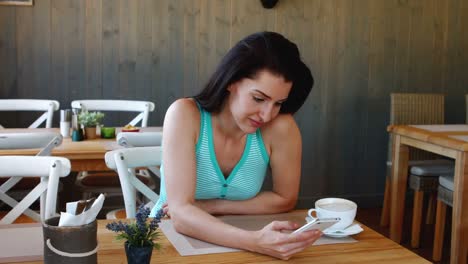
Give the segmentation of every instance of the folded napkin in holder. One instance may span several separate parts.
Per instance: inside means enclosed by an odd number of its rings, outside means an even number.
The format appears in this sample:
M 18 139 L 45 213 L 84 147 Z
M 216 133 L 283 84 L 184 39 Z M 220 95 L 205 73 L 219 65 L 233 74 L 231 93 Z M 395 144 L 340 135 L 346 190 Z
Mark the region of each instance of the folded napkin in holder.
M 61 212 L 60 219 L 58 226 L 60 227 L 69 226 L 79 226 L 88 224 L 94 221 L 102 208 L 105 198 L 104 194 L 100 194 L 94 201 L 90 207 L 86 206 L 78 211 L 77 208 L 79 203 L 77 202 L 67 204 L 67 212 Z

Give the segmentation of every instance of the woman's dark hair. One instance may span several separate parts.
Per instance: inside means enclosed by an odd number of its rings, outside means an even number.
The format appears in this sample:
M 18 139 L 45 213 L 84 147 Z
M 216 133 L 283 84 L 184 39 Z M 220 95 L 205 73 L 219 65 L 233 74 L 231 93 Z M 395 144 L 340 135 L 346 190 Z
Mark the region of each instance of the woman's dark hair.
M 257 73 L 262 70 L 266 70 L 275 75 L 281 76 L 287 81 L 292 83 L 292 87 L 287 100 L 281 106 L 280 113 L 289 113 L 294 114 L 303 104 L 312 88 L 314 80 L 309 69 L 302 61 L 300 57 L 299 51 L 296 45 L 278 33 L 272 32 L 260 32 L 248 36 L 236 44 L 223 58 L 215 71 L 202 91 L 194 97 L 199 104 L 205 109 L 210 112 L 219 112 L 226 98 L 229 93 L 227 89 L 230 85 L 244 78 L 254 79 Z

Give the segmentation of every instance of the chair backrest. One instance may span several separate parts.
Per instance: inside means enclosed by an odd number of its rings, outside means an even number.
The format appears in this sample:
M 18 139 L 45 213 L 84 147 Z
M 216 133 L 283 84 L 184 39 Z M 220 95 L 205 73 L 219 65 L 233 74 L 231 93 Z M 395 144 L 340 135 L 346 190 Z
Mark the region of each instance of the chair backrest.
M 154 103 L 147 101 L 123 100 L 76 100 L 71 103 L 72 108 L 80 109 L 88 111 L 106 111 L 129 112 L 139 112 L 139 114 L 132 120 L 127 124 L 134 126 L 141 121 L 141 127 L 146 127 L 148 122 L 149 112 L 154 111 L 155 107 Z
M 139 133 L 131 132 L 119 132 L 116 138 L 118 144 L 126 148 L 137 147 L 161 146 L 162 142 L 162 131 L 160 132 L 137 132 Z M 159 167 L 153 167 L 148 167 L 148 169 L 160 178 L 161 174 Z
M 156 146 L 161 146 L 162 142 L 162 132 L 136 132 L 138 133 L 132 132 L 121 132 L 117 135 L 116 139 L 119 145 L 126 147 L 135 147 Z
M 159 198 L 159 196 L 136 177 L 134 169 L 140 167 L 149 167 L 160 166 L 162 161 L 162 148 L 158 146 L 156 147 L 140 147 L 121 149 L 107 152 L 105 156 L 106 165 L 111 169 L 117 170 L 118 173 L 124 199 L 125 207 L 127 218 L 134 218 L 136 211 L 136 189 L 150 200 L 151 202 L 156 203 Z
M 53 148 L 61 145 L 63 138 L 59 133 L 48 132 L 42 133 L 0 133 L 0 149 L 38 149 L 36 156 L 46 156 L 50 155 Z M 20 182 L 23 177 L 17 175 L 16 177 L 11 177 L 0 186 L 0 199 L 12 207 L 18 206 L 18 202 L 6 194 L 7 192 Z M 45 209 L 47 201 L 47 196 L 44 192 L 40 192 L 40 202 L 41 212 L 45 212 L 44 207 Z M 31 210 L 27 209 L 28 210 L 24 213 L 37 221 L 41 219 L 38 214 Z M 32 164 L 26 163 L 19 166 L 16 166 L 10 163 L 11 170 L 22 169 L 19 167 L 32 166 Z M 11 217 L 4 221 L 6 222 L 13 221 L 17 218 L 12 219 Z M 27 201 L 33 202 L 38 198 L 35 196 L 34 200 L 28 199 Z M 9 169 L 0 167 L 0 170 Z M 32 174 L 28 176 L 35 175 L 36 174 Z M 37 192 L 33 193 L 36 195 Z
M 435 124 L 444 124 L 445 105 L 444 107 L 445 97 L 443 94 L 407 93 L 392 93 L 391 96 L 390 119 L 390 125 L 402 125 Z M 411 148 L 410 153 L 410 158 L 413 160 L 430 159 L 434 158 L 434 154 L 429 153 Z M 389 144 L 389 148 L 388 157 L 391 158 L 391 152 L 392 140 L 390 137 Z
M 36 155 L 37 156 L 45 156 L 50 155 L 53 148 L 62 144 L 63 138 L 59 133 L 48 132 L 40 133 L 0 133 L 0 149 L 40 149 Z
M 23 213 L 38 221 L 43 221 L 55 215 L 56 209 L 56 204 L 59 178 L 67 176 L 70 172 L 71 166 L 69 159 L 58 157 L 19 156 L 0 156 L 0 177 L 8 177 L 12 178 L 21 177 L 41 177 L 40 183 L 28 194 L 19 202 L 7 195 L 0 185 L 0 200 L 12 207 L 8 214 L 0 220 L 0 224 L 10 224 Z M 32 203 L 42 196 L 45 196 L 45 206 L 41 206 L 41 210 L 40 215 L 29 209 Z
M 31 128 L 36 128 L 45 122 L 45 128 L 52 128 L 53 112 L 58 110 L 60 105 L 58 101 L 52 100 L 28 99 L 0 99 L 0 111 L 41 111 L 45 112 L 28 127 Z M 0 128 L 4 128 L 3 127 L 0 123 Z

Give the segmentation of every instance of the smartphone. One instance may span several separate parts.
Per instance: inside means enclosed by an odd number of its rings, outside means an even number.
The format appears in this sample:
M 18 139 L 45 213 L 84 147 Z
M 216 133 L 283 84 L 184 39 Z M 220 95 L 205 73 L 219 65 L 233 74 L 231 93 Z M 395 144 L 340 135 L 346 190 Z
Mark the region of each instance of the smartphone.
M 293 232 L 291 233 L 294 234 L 299 233 L 304 231 L 309 230 L 317 229 L 322 231 L 330 227 L 341 220 L 340 218 L 322 218 L 320 219 L 318 218 L 314 220 L 307 223 Z

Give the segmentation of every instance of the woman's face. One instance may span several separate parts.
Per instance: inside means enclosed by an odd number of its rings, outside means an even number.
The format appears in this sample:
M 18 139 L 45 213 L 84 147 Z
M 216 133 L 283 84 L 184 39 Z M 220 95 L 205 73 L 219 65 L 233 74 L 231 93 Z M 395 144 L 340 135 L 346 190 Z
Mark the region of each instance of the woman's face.
M 292 83 L 285 81 L 283 77 L 278 75 L 273 75 L 268 71 L 264 70 L 258 72 L 254 79 L 245 78 L 231 85 L 228 89 L 230 93 L 228 100 L 228 105 L 235 121 L 240 129 L 246 133 L 254 133 L 259 127 L 275 118 L 279 113 L 282 103 L 285 102 L 292 87 Z

